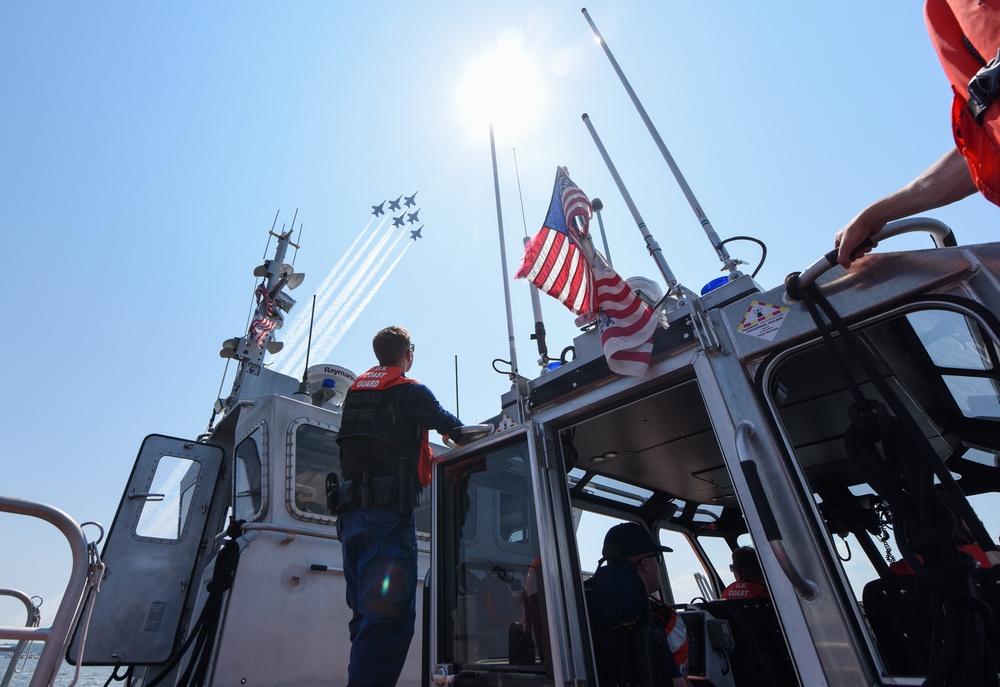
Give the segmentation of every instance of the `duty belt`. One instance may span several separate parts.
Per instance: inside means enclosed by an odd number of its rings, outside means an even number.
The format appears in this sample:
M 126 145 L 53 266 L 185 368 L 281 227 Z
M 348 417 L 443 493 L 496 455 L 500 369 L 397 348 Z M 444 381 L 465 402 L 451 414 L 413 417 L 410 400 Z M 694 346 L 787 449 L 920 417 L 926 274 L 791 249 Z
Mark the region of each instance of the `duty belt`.
M 360 479 L 344 480 L 342 484 L 337 481 L 335 473 L 331 473 L 327 481 L 328 503 L 331 513 L 336 514 L 343 510 L 358 507 L 364 508 L 397 506 L 400 515 L 404 515 L 419 505 L 421 489 L 414 474 L 402 475 L 372 475 L 365 472 Z

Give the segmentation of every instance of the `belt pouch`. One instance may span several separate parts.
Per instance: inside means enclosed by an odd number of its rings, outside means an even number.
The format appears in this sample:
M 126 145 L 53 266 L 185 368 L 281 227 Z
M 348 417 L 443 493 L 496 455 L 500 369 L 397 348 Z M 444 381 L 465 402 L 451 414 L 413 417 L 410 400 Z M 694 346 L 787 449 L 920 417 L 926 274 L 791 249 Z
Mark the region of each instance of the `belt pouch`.
M 371 481 L 373 502 L 377 507 L 386 507 L 396 504 L 398 479 L 393 476 L 382 476 L 380 477 L 373 477 Z

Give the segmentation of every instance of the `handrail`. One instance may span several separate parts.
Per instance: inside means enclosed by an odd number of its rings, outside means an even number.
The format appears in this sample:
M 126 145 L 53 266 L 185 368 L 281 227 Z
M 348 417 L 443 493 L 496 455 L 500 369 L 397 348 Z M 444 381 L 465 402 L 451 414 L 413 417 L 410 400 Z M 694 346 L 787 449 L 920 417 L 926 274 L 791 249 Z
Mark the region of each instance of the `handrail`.
M 17 590 L 4 588 L 0 590 L 0 596 L 8 596 L 20 600 L 26 608 L 27 616 L 25 627 L 30 628 L 39 626 L 40 616 L 38 607 L 28 595 Z M 8 687 L 14 675 L 19 672 L 17 664 L 27 646 L 30 650 L 32 643 L 21 639 L 15 647 L 4 675 L 0 683 L 0 687 Z
M 0 511 L 42 519 L 53 525 L 60 530 L 69 543 L 72 557 L 71 574 L 51 627 L 43 628 L 27 628 L 0 626 L 0 639 L 31 640 L 44 641 L 45 645 L 39 658 L 30 685 L 52 685 L 61 664 L 63 652 L 82 602 L 88 576 L 88 545 L 81 527 L 63 511 L 48 505 L 12 497 L 0 496 Z
M 757 470 L 757 465 L 750 456 L 748 440 L 755 432 L 754 424 L 748 420 L 742 420 L 737 424 L 735 434 L 737 455 L 749 488 L 752 501 L 761 520 L 762 528 L 780 567 L 798 595 L 806 601 L 815 601 L 819 595 L 818 587 L 813 581 L 802 576 L 789 556 L 784 544 L 777 522 Z
M 282 533 L 286 535 L 286 539 L 284 543 L 289 543 L 294 540 L 297 535 L 335 540 L 339 537 L 334 533 L 321 532 L 298 527 L 268 523 L 246 523 L 241 527 L 244 533 L 250 530 L 266 531 Z
M 945 224 L 939 220 L 927 217 L 914 217 L 888 223 L 880 230 L 866 240 L 869 246 L 906 233 L 925 232 L 930 234 L 936 247 L 957 246 L 957 241 L 952 230 Z M 838 264 L 837 257 L 839 251 L 835 248 L 801 272 L 798 276 L 798 288 L 803 289 L 811 285 L 823 274 Z M 800 300 L 790 295 L 786 288 L 785 301 L 792 304 Z

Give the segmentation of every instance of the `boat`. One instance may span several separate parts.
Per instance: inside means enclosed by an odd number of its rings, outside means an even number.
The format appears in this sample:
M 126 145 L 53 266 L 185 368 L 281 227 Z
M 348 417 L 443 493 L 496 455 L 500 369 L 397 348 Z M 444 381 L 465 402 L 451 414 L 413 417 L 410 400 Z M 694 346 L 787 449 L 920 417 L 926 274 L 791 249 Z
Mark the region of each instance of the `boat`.
M 916 685 L 945 676 L 946 684 L 990 684 L 1000 652 L 1000 554 L 980 518 L 1000 502 L 1000 243 L 964 246 L 938 221 L 919 217 L 887 226 L 881 247 L 902 233 L 928 232 L 939 245 L 931 249 L 874 253 L 847 272 L 827 256 L 768 290 L 739 272 L 702 294 L 667 295 L 654 304 L 666 325 L 656 329 L 648 373 L 633 377 L 610 372 L 596 327 L 585 326 L 559 365 L 546 365 L 534 379 L 518 377 L 488 420 L 502 429 L 457 448 L 438 447 L 432 485 L 417 511 L 419 542 L 418 626 L 399 685 L 598 685 L 607 657 L 593 639 L 586 582 L 595 565 L 581 556 L 580 520 L 591 516 L 640 523 L 675 552 L 660 559 L 663 601 L 674 605 L 689 634 L 688 680 L 695 685 Z M 193 439 L 152 434 L 144 440 L 101 548 L 86 539 L 79 524 L 53 506 L 2 496 L 0 510 L 48 520 L 64 534 L 74 552 L 73 574 L 51 627 L 0 627 L 4 641 L 45 641 L 30 684 L 51 685 L 62 662 L 103 667 L 135 684 L 316 685 L 344 683 L 350 646 L 336 520 L 327 505 L 326 479 L 339 471 L 339 402 L 354 373 L 334 365 L 314 365 L 304 380 L 278 374 L 265 364 L 276 351 L 272 329 L 256 323 L 276 314 L 263 297 L 246 335 L 223 343 L 222 354 L 240 365 L 230 394 L 216 404 L 211 428 Z M 749 542 L 758 552 L 770 597 L 722 601 L 731 549 Z M 255 271 L 272 303 L 291 303 L 281 294 L 301 280 L 283 260 L 291 232 L 280 232 L 273 257 Z M 994 567 L 977 567 L 955 550 L 958 521 Z M 682 554 L 698 563 L 697 595 L 690 595 L 674 562 Z M 889 564 L 903 555 L 917 575 L 896 576 Z M 931 593 L 928 578 L 948 583 Z

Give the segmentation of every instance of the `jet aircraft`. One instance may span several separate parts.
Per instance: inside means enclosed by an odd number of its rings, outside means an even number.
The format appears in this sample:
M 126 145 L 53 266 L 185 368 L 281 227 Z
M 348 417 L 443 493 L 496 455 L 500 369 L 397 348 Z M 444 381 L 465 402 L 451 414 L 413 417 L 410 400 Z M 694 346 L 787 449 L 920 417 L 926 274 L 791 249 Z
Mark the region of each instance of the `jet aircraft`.
M 412 196 L 405 197 L 404 207 L 411 207 L 415 205 L 415 198 L 418 192 L 415 192 Z
M 384 206 L 386 201 L 384 201 L 377 205 L 372 205 L 372 214 L 377 217 L 384 214 L 383 206 Z
M 419 238 L 422 238 L 421 231 L 424 225 L 422 225 L 416 230 L 411 230 L 411 239 L 415 241 Z
M 418 214 L 421 208 L 419 208 L 412 213 L 405 213 L 407 216 L 407 222 L 411 224 L 418 221 Z
M 393 227 L 403 227 L 404 221 L 404 217 L 405 213 L 393 219 Z
M 389 201 L 389 211 L 400 210 L 400 201 L 403 197 L 402 195 L 394 201 Z

